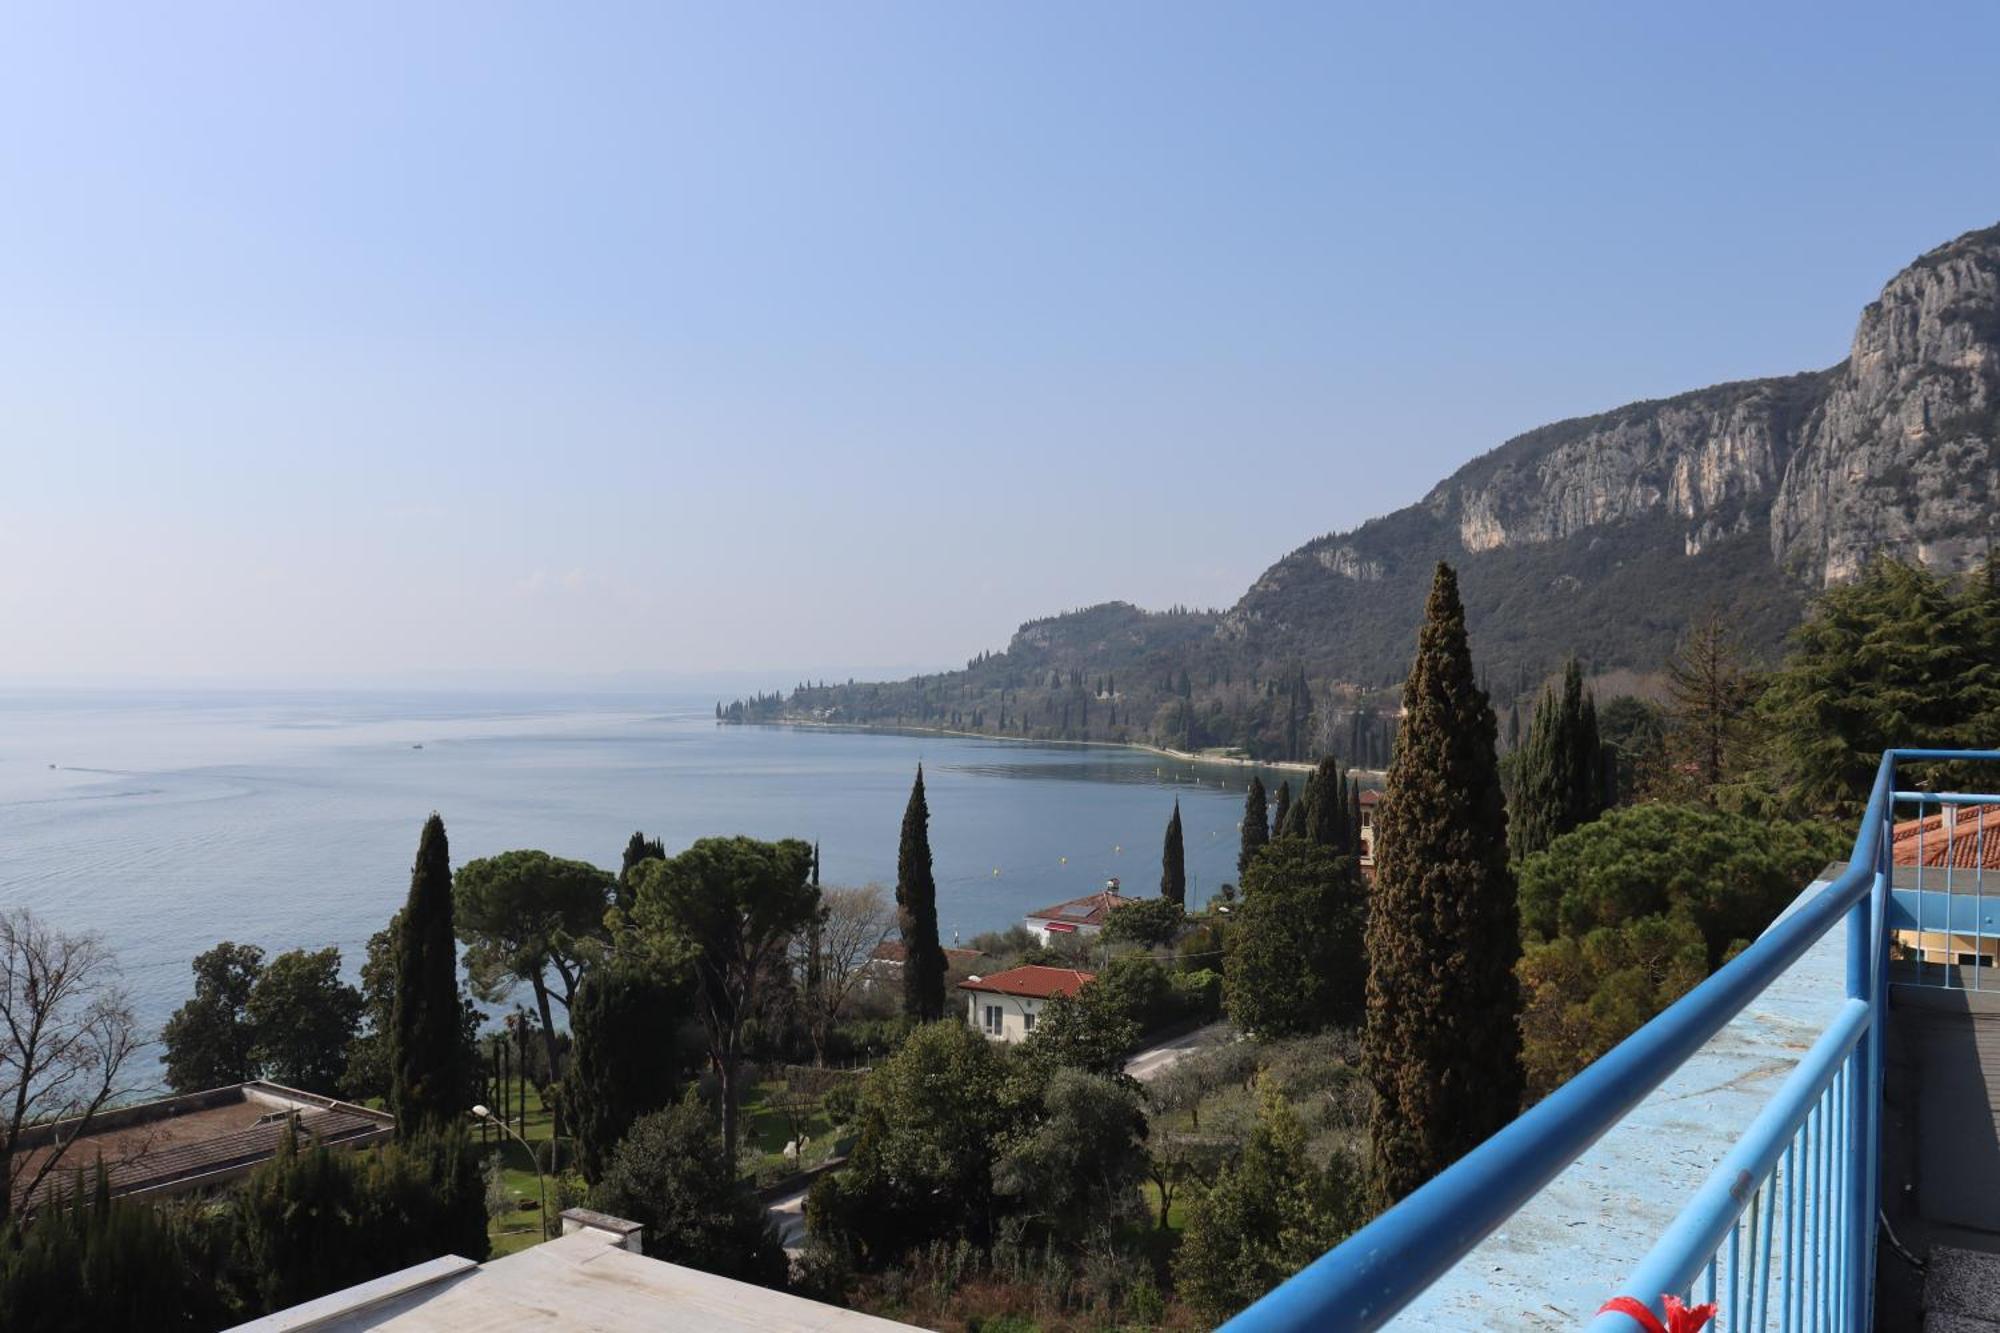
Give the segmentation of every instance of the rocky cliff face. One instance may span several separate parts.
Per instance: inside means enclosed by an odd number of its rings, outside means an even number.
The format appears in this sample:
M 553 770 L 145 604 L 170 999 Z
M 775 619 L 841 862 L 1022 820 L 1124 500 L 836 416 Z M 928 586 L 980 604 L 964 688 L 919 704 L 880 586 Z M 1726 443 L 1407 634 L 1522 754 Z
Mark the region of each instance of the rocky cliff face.
M 1394 665 L 1353 644 L 1352 630 L 1394 629 L 1405 643 L 1433 561 L 1459 564 L 1473 626 L 1496 656 L 1526 669 L 1543 666 L 1537 657 L 1578 647 L 1602 665 L 1654 666 L 1671 635 L 1665 626 L 1710 602 L 1740 613 L 1755 646 L 1773 646 L 1812 589 L 1852 577 L 1877 552 L 1957 570 L 1978 562 L 2000 535 L 2000 226 L 1966 235 L 1924 256 L 1894 278 L 1862 316 L 1848 361 L 1825 371 L 1724 385 L 1533 430 L 1469 464 L 1409 509 L 1309 544 L 1274 564 L 1224 618 L 1217 634 L 1264 658 L 1298 656 L 1362 680 L 1394 675 Z
M 1995 541 L 1995 472 L 2000 469 L 2000 227 L 1969 235 L 1925 256 L 1886 285 L 1881 298 L 1863 312 L 1848 361 L 1833 372 L 1829 390 L 1804 424 L 1771 515 L 1771 549 L 1775 562 L 1798 577 L 1828 583 L 1850 578 L 1876 552 L 1961 569 L 1981 558 Z

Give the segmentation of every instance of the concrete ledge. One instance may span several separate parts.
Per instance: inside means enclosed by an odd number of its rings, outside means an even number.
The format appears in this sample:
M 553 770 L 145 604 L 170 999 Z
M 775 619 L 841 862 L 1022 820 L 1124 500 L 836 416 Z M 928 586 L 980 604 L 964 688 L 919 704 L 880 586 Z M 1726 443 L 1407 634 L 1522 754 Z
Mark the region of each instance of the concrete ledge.
M 311 1329 L 335 1320 L 349 1318 L 373 1306 L 383 1304 L 426 1287 L 435 1286 L 479 1269 L 478 1263 L 455 1255 L 446 1255 L 237 1326 L 237 1333 L 290 1333 Z
M 594 1230 L 614 1237 L 619 1247 L 634 1253 L 643 1253 L 643 1224 L 638 1223 L 581 1207 L 572 1207 L 561 1212 L 562 1235 L 570 1235 L 583 1230 Z

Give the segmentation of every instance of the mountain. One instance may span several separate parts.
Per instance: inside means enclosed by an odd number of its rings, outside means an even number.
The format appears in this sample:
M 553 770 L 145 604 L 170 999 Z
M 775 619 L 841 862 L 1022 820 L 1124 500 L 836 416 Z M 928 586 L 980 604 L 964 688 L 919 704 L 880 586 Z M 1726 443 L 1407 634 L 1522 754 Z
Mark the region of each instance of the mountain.
M 1318 537 L 1276 561 L 1228 611 L 1150 613 L 1117 602 L 1024 624 L 1003 653 L 981 655 L 960 674 L 796 694 L 777 711 L 852 721 L 950 722 L 990 732 L 1010 698 L 1009 734 L 1230 744 L 1270 756 L 1338 744 L 1365 758 L 1358 712 L 1405 671 L 1433 564 L 1443 558 L 1458 567 L 1475 651 L 1503 707 L 1574 652 L 1595 669 L 1656 670 L 1691 617 L 1710 606 L 1724 608 L 1753 652 L 1774 651 L 1814 590 L 1851 577 L 1876 553 L 1960 571 L 1981 559 L 2000 537 L 2000 226 L 1966 234 L 1914 261 L 1862 312 L 1848 358 L 1827 370 L 1725 384 L 1533 429 L 1465 465 L 1415 504 L 1346 532 Z M 1100 694 L 1094 719 L 1085 696 L 1118 672 L 1134 687 L 1122 700 Z M 1105 705 L 1123 703 L 1125 719 L 1105 722 Z

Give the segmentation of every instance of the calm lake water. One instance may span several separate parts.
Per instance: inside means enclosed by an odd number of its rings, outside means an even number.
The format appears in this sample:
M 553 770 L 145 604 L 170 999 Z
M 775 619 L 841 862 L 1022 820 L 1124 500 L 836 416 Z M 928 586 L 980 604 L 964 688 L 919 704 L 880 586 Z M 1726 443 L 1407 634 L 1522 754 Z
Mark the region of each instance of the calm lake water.
M 1176 796 L 1182 802 L 1192 906 L 1232 878 L 1246 771 L 1176 763 L 1141 751 L 714 724 L 711 698 L 468 694 L 0 694 L 0 905 L 24 905 L 65 928 L 98 930 L 120 957 L 144 1024 L 154 1031 L 191 990 L 189 959 L 224 938 L 278 950 L 339 946 L 352 975 L 369 937 L 403 901 L 421 822 L 435 808 L 447 822 L 454 864 L 511 848 L 534 847 L 614 868 L 633 829 L 664 838 L 670 853 L 702 835 L 796 836 L 821 843 L 824 883 L 893 883 L 901 816 L 916 763 L 925 763 L 941 930 L 947 940 L 1009 925 L 1033 908 L 1095 890 L 1114 874 L 1139 893 L 1157 893 L 1163 830 Z

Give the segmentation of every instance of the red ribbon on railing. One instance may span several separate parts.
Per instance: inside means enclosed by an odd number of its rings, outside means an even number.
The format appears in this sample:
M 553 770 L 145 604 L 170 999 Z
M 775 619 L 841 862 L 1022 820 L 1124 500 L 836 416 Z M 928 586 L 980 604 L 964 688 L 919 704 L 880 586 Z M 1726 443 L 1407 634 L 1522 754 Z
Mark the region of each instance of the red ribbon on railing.
M 1711 1303 L 1689 1308 L 1676 1295 L 1664 1295 L 1663 1300 L 1668 1320 L 1663 1324 L 1645 1304 L 1630 1296 L 1616 1296 L 1606 1302 L 1597 1313 L 1622 1313 L 1635 1320 L 1646 1333 L 1699 1333 L 1716 1312 L 1717 1306 Z

